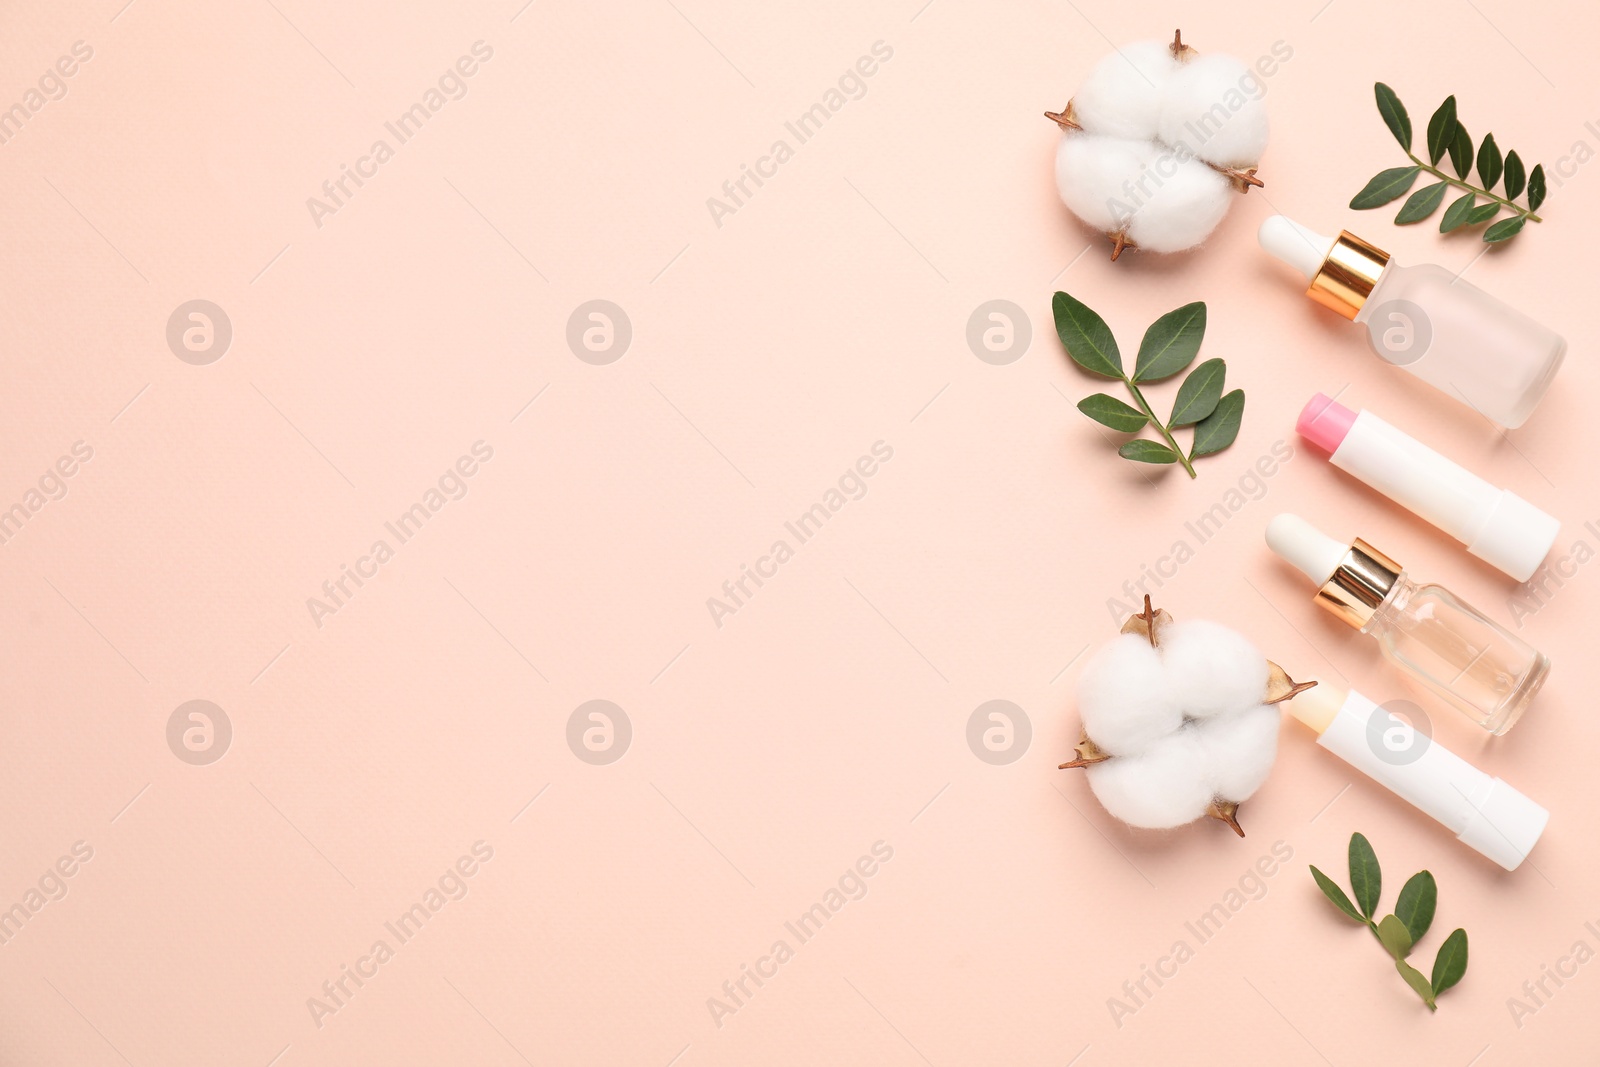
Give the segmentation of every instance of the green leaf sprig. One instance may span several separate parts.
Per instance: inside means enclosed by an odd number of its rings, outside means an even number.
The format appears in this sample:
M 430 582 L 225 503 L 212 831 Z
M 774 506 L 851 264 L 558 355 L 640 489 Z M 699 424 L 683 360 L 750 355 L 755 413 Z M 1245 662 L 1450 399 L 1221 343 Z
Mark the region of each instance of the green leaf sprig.
M 1372 209 L 1391 202 L 1410 191 L 1420 174 L 1426 173 L 1439 180 L 1411 193 L 1395 218 L 1397 224 L 1412 224 L 1433 215 L 1453 188 L 1464 191 L 1451 201 L 1440 222 L 1440 233 L 1489 222 L 1505 209 L 1511 213 L 1488 226 L 1481 238 L 1488 243 L 1499 243 L 1515 237 L 1528 221 L 1543 222 L 1537 212 L 1548 193 L 1543 165 L 1535 165 L 1530 174 L 1515 150 L 1503 155 L 1492 133 L 1486 135 L 1474 154 L 1472 138 L 1457 117 L 1455 96 L 1448 97 L 1429 119 L 1426 138 L 1427 163 L 1413 152 L 1411 120 L 1399 98 L 1387 84 L 1375 83 L 1376 104 L 1384 122 L 1410 158 L 1411 165 L 1387 169 L 1374 176 L 1350 202 L 1351 209 Z M 1482 186 L 1466 181 L 1475 163 Z M 1438 166 L 1447 155 L 1454 177 Z M 1503 196 L 1491 192 L 1503 178 Z M 1526 190 L 1526 208 L 1514 201 Z
M 1205 361 L 1188 374 L 1180 386 L 1169 419 L 1161 420 L 1144 396 L 1141 385 L 1170 378 L 1187 368 L 1198 354 L 1206 328 L 1206 305 L 1202 302 L 1189 303 L 1158 318 L 1145 332 L 1131 375 L 1124 370 L 1119 348 L 1108 326 L 1098 314 L 1066 292 L 1054 294 L 1053 309 L 1057 332 L 1070 358 L 1084 370 L 1100 377 L 1120 380 L 1126 385 L 1136 406 L 1100 392 L 1085 398 L 1076 405 L 1085 416 L 1117 432 L 1135 433 L 1150 425 L 1159 433 L 1164 443 L 1138 437 L 1121 445 L 1117 454 L 1132 461 L 1155 464 L 1181 464 L 1191 478 L 1197 477 L 1192 460 L 1227 449 L 1238 436 L 1245 400 L 1242 389 L 1224 393 L 1226 364 L 1220 357 Z M 1193 426 L 1193 438 L 1187 455 L 1174 437 L 1173 430 Z
M 1467 969 L 1468 945 L 1465 929 L 1457 928 L 1445 940 L 1437 952 L 1430 978 L 1406 962 L 1411 950 L 1431 926 L 1437 903 L 1437 886 L 1433 875 L 1425 870 L 1414 875 L 1403 885 L 1393 913 L 1374 922 L 1381 889 L 1381 870 L 1371 845 L 1360 832 L 1351 836 L 1348 859 L 1354 903 L 1339 886 L 1313 865 L 1310 869 L 1314 880 L 1327 899 L 1346 916 L 1367 926 L 1393 959 L 1398 973 L 1433 1012 L 1437 1008 L 1436 997 L 1459 982 Z

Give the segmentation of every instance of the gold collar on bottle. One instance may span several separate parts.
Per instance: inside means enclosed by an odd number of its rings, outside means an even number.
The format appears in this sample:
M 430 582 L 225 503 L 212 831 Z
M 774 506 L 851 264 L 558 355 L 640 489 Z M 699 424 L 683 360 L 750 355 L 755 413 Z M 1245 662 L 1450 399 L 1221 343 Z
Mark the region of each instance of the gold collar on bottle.
M 1374 288 L 1390 258 L 1388 253 L 1346 231 L 1342 230 L 1307 291 L 1309 297 L 1346 318 L 1353 320 Z
M 1400 565 L 1358 537 L 1347 551 L 1342 561 L 1314 598 L 1319 605 L 1355 628 L 1363 628 L 1386 598 L 1404 570 Z

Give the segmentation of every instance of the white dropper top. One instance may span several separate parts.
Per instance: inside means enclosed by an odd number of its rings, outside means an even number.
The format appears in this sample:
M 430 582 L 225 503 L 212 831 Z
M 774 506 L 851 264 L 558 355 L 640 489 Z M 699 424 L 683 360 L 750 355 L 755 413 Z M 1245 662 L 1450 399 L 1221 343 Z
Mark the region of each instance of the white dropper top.
M 1272 215 L 1264 221 L 1258 230 L 1258 241 L 1264 250 L 1299 270 L 1305 275 L 1308 284 L 1316 277 L 1334 243 L 1334 239 L 1316 232 L 1282 215 Z
M 1319 587 L 1327 582 L 1343 561 L 1348 551 L 1347 545 L 1326 535 L 1299 516 L 1283 513 L 1273 518 L 1266 529 L 1266 541 L 1273 551 L 1307 575 Z

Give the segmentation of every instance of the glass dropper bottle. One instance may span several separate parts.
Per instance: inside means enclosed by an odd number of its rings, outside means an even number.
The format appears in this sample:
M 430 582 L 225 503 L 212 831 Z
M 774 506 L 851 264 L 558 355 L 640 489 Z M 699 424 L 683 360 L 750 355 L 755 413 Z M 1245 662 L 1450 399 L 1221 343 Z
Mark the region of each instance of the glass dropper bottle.
M 1399 564 L 1360 538 L 1348 546 L 1328 536 L 1297 516 L 1283 513 L 1270 522 L 1266 535 L 1269 547 L 1320 585 L 1315 602 L 1351 626 L 1376 638 L 1385 656 L 1451 703 L 1479 725 L 1499 736 L 1516 722 L 1547 678 L 1550 664 L 1546 656 L 1441 586 L 1413 582 Z

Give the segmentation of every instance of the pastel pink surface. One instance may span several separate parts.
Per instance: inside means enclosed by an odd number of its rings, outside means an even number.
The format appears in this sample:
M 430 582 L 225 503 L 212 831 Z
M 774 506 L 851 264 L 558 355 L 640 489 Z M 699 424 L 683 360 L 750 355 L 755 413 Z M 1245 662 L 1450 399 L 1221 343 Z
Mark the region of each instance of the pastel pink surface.
M 1296 423 L 1296 433 L 1324 452 L 1331 455 L 1339 447 L 1355 421 L 1357 413 L 1319 392 L 1302 409 Z
M 1594 625 L 1597 475 L 1587 442 L 1600 370 L 1577 350 L 1528 426 L 1508 434 L 1366 350 L 1358 328 L 1317 306 L 1254 239 L 1260 219 L 1279 211 L 1328 233 L 1349 227 L 1409 262 L 1438 261 L 1586 347 L 1600 330 L 1600 305 L 1576 297 L 1599 246 L 1592 5 L 1506 3 L 1041 4 L 495 0 L 466 4 L 26 0 L 0 9 L 0 105 L 37 91 L 43 107 L 0 146 L 9 253 L 0 264 L 0 514 L 37 492 L 42 503 L 0 547 L 3 599 L 0 914 L 35 891 L 46 903 L 0 946 L 0 1062 L 30 1065 L 905 1064 L 1575 1063 L 1591 1060 L 1600 970 L 1572 963 L 1575 942 L 1599 949 Z M 1181 618 L 1215 618 L 1243 632 L 1293 675 L 1417 704 L 1441 742 L 1550 808 L 1553 820 L 1527 865 L 1507 875 L 1286 726 L 1274 775 L 1241 812 L 1244 840 L 1217 824 L 1138 834 L 1108 818 L 1066 761 L 1079 737 L 1070 695 L 1084 660 L 1143 596 Z M 1170 36 L 1254 61 L 1288 49 L 1265 84 L 1274 128 L 1261 179 L 1195 255 L 1120 258 L 1065 214 L 1054 189 L 1055 111 L 1114 42 Z M 1413 691 L 1262 546 L 1262 526 L 1279 510 L 1362 535 L 1509 625 L 1553 657 L 1552 680 L 1512 735 L 1493 741 L 1435 699 Z M 1316 390 L 1383 411 L 1433 447 L 1564 519 L 1555 579 L 1525 591 L 1300 446 L 1291 415 Z M 1127 463 L 1075 403 L 1118 388 L 1069 364 L 1050 323 L 1056 288 L 1100 311 L 1130 361 L 1149 322 L 1194 299 L 1209 307 L 1204 349 L 1249 397 L 1238 442 L 1185 474 Z M 1454 92 L 1466 126 L 1547 165 L 1545 219 L 1502 248 L 1343 207 L 1375 172 L 1405 161 L 1372 104 L 1379 79 L 1408 103 L 1418 143 L 1436 103 Z M 1416 955 L 1424 971 L 1451 928 L 1470 932 L 1471 969 L 1430 1016 L 1367 934 L 1316 893 L 1308 863 L 1341 878 L 1351 831 L 1370 837 L 1384 866 L 1384 909 L 1414 870 L 1438 877 L 1439 915 Z M 226 310 L 232 344 L 207 366 L 175 355 L 168 319 L 195 298 Z M 975 311 L 1010 300 L 1015 361 L 981 360 L 967 334 L 1007 328 Z M 600 299 L 626 310 L 632 339 L 620 360 L 599 363 L 617 327 L 580 309 Z M 194 699 L 222 708 L 232 735 L 215 763 L 216 727 L 173 714 Z M 995 699 L 1022 708 L 1029 730 L 978 715 Z M 404 941 L 388 929 L 420 904 L 430 917 Z M 820 904 L 829 918 L 805 940 L 788 930 Z M 820 105 L 830 115 L 802 141 L 789 128 Z M 1157 412 L 1170 412 L 1176 381 L 1145 388 Z M 389 530 L 421 504 L 429 518 L 404 539 Z M 419 105 L 429 117 L 403 140 L 389 130 Z

